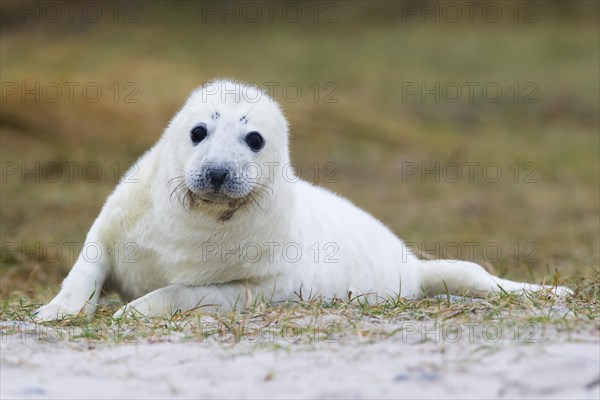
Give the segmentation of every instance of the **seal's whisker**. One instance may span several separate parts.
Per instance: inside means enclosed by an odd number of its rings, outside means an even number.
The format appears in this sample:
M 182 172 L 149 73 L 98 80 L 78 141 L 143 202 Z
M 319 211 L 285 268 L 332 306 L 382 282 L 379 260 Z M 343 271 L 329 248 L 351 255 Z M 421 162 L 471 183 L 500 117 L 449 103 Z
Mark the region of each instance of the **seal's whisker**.
M 255 189 L 249 196 L 250 199 L 261 211 L 265 212 L 265 210 L 262 206 L 260 202 L 266 202 L 268 207 L 269 205 L 270 207 L 270 195 L 260 187 L 255 187 Z
M 174 196 L 179 200 L 183 192 L 187 190 L 187 186 L 186 186 L 185 182 L 180 182 L 171 192 L 169 199 L 171 203 L 173 202 L 173 198 Z
M 167 184 L 170 186 L 173 184 L 178 183 L 185 183 L 185 176 L 181 175 L 183 176 L 177 176 L 172 178 L 168 180 Z
M 208 99 L 213 107 L 214 114 L 215 113 L 217 113 L 217 109 L 215 105 L 210 96 L 209 95 Z
M 273 188 L 272 188 L 266 184 L 259 182 L 255 182 L 254 184 L 262 189 L 266 191 L 270 194 L 274 193 L 273 192 Z
M 254 192 L 253 194 L 261 199 L 261 200 L 270 202 L 270 198 L 269 194 L 257 188 Z
M 170 194 L 169 199 L 170 203 L 174 203 L 173 202 L 174 197 L 182 206 L 186 211 L 191 211 L 191 206 L 187 207 L 189 202 L 191 204 L 189 199 L 190 195 L 193 197 L 193 195 L 187 186 L 186 179 L 187 169 L 175 169 L 182 174 L 175 176 L 168 180 L 167 185 L 169 187 L 173 187 Z
M 201 104 L 204 106 L 209 113 L 213 113 L 213 111 L 211 111 L 207 104 L 205 104 L 207 103 L 203 101 Z M 214 104 L 213 107 L 214 109 Z
M 264 212 L 266 211 L 261 207 L 261 206 L 259 202 L 256 198 L 254 193 L 250 193 L 249 198 L 254 209 L 258 208 L 259 209 Z
M 209 95 L 208 97 L 208 102 L 209 100 L 211 105 L 212 103 L 213 108 L 211 119 L 216 119 L 220 117 L 221 115 L 219 112 L 219 111 L 210 97 Z M 207 105 L 206 108 L 210 113 L 210 110 Z M 206 105 L 206 102 L 201 103 L 205 105 Z
M 189 189 L 185 180 L 185 176 L 179 176 L 173 178 L 169 180 L 169 186 L 175 185 L 172 190 L 169 197 L 170 202 L 173 203 L 173 199 L 176 199 L 186 211 L 190 212 L 194 205 L 196 200 L 193 192 Z
M 264 194 L 269 198 L 273 195 L 273 188 L 265 184 L 259 183 L 258 187 L 257 188 L 260 192 Z
M 269 205 L 271 204 L 271 198 L 269 194 L 262 191 L 257 191 L 256 193 L 257 195 L 261 200 Z
M 183 194 L 182 193 L 183 197 L 182 199 L 180 195 L 180 202 L 185 210 L 189 212 L 191 212 L 192 209 L 196 203 L 196 198 L 193 192 L 189 190 L 186 190 Z
M 250 114 L 257 104 L 257 102 L 255 102 L 251 107 L 242 117 L 242 119 L 244 119 L 248 120 Z
M 184 182 L 180 183 L 174 187 L 170 194 L 170 198 L 171 200 L 173 196 L 178 190 L 182 184 Z
M 253 193 L 263 201 L 268 203 L 270 207 L 272 192 L 271 188 L 269 188 L 262 184 L 258 184 L 254 189 Z

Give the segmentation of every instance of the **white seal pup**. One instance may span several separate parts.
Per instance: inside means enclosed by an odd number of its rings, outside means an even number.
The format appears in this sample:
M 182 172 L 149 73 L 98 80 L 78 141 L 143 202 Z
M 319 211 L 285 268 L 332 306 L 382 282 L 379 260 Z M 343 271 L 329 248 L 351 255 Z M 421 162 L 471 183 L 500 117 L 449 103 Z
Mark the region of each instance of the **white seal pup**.
M 288 124 L 278 104 L 258 87 L 230 81 L 214 81 L 194 91 L 170 123 L 157 144 L 138 160 L 128 176 L 136 179 L 123 179 L 109 197 L 87 236 L 83 250 L 55 298 L 37 311 L 36 319 L 51 320 L 79 314 L 93 314 L 103 290 L 114 287 L 128 304 L 115 313 L 116 318 L 132 311 L 148 316 L 166 315 L 199 307 L 219 311 L 242 309 L 258 299 L 271 303 L 318 296 L 326 298 L 366 296 L 371 301 L 397 296 L 410 299 L 446 293 L 479 296 L 501 291 L 514 292 L 551 290 L 559 294 L 569 293 L 568 289 L 513 282 L 493 276 L 474 263 L 448 260 L 422 261 L 412 254 L 403 242 L 379 221 L 347 200 L 329 191 L 296 178 L 289 167 Z

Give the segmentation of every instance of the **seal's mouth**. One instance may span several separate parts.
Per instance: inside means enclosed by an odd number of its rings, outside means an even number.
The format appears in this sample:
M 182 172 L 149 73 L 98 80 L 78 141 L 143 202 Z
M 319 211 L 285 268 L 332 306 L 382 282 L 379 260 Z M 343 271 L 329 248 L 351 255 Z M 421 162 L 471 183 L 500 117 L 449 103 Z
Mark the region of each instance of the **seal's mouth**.
M 218 201 L 229 198 L 229 196 L 224 193 L 220 191 L 209 191 L 207 192 L 197 193 L 197 197 L 198 196 L 203 199 L 213 201 Z
M 213 188 L 209 190 L 203 190 L 201 191 L 195 190 L 188 185 L 184 177 L 175 177 L 168 182 L 171 189 L 170 198 L 171 203 L 179 202 L 186 210 L 190 211 L 200 205 L 227 205 L 232 202 L 239 200 L 225 193 L 219 189 Z
M 199 211 L 203 210 L 211 214 L 217 215 L 219 221 L 228 221 L 239 210 L 249 206 L 265 211 L 269 204 L 272 190 L 264 184 L 257 183 L 246 193 L 239 190 L 232 191 L 227 187 L 194 187 L 189 184 L 185 176 L 178 176 L 168 181 L 171 188 L 170 199 L 171 203 L 179 203 L 187 212 Z
M 215 190 L 199 193 L 188 187 L 186 187 L 175 196 L 176 198 L 186 210 L 191 211 L 198 208 L 204 208 L 213 209 L 218 212 L 224 211 L 231 214 L 249 202 L 252 196 L 251 192 L 247 196 L 241 197 L 233 197 L 221 191 Z
M 212 192 L 207 192 L 200 194 L 193 193 L 199 200 L 205 203 L 212 204 L 220 204 L 229 203 L 233 201 L 240 200 L 229 196 L 221 192 L 217 191 Z
M 207 209 L 211 209 L 218 213 L 218 221 L 223 222 L 228 221 L 234 214 L 238 210 L 245 206 L 252 198 L 252 193 L 244 197 L 233 198 L 221 192 L 208 192 L 210 193 L 195 194 L 198 200 L 194 205 L 197 206 L 206 206 Z

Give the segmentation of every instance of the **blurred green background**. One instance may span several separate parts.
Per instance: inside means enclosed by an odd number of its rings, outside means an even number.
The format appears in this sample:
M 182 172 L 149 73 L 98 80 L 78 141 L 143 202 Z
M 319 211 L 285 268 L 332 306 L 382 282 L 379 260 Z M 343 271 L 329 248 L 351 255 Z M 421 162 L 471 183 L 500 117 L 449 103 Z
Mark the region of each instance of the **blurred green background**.
M 17 290 L 31 296 L 43 289 L 55 291 L 74 260 L 67 252 L 72 241 L 80 243 L 124 168 L 154 143 L 192 89 L 216 77 L 229 77 L 270 87 L 291 123 L 291 153 L 302 177 L 334 190 L 379 218 L 405 240 L 438 257 L 473 259 L 505 277 L 540 281 L 558 270 L 563 278 L 598 274 L 600 240 L 599 83 L 599 7 L 596 1 L 548 2 L 434 2 L 355 1 L 341 2 L 35 2 L 2 2 L 0 61 L 2 92 L 0 120 L 2 169 L 1 212 L 2 259 L 0 293 L 4 297 Z M 95 180 L 97 166 L 103 175 Z

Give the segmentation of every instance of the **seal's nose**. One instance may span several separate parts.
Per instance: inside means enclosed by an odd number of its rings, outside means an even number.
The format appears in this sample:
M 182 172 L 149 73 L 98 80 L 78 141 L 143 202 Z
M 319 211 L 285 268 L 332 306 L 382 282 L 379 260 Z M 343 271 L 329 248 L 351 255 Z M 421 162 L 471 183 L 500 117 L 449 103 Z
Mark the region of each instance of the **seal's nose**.
M 208 171 L 208 177 L 210 182 L 212 186 L 218 189 L 225 181 L 229 174 L 229 170 L 222 168 L 213 168 Z

